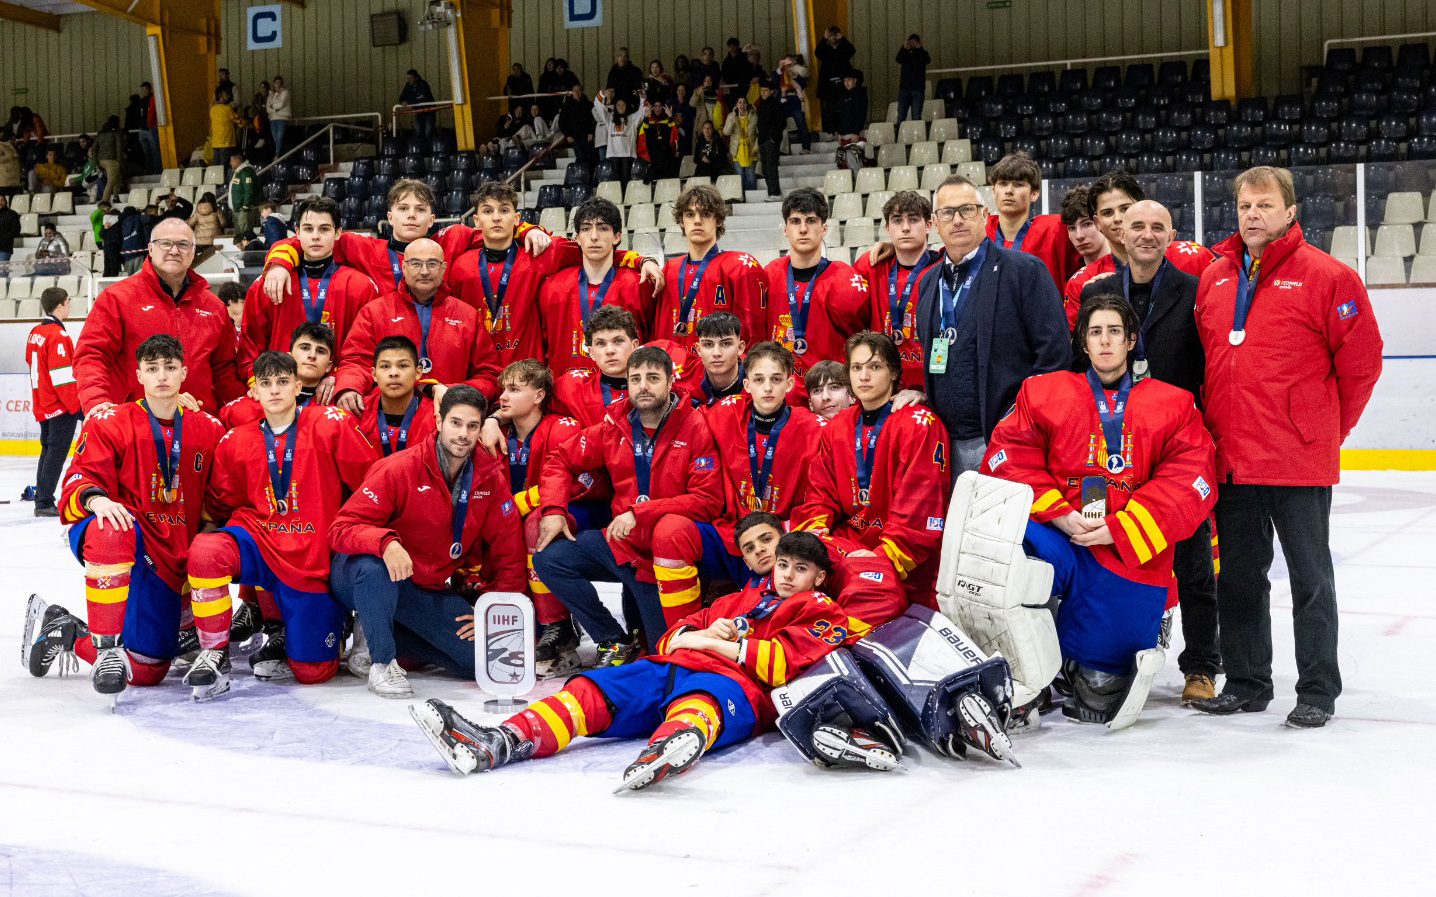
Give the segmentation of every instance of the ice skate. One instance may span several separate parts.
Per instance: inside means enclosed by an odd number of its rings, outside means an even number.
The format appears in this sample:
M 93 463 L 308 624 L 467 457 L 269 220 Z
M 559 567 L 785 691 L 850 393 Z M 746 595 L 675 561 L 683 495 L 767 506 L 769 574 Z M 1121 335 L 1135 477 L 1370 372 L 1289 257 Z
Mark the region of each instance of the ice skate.
M 887 744 L 865 729 L 835 725 L 820 725 L 812 733 L 812 747 L 835 766 L 851 768 L 867 768 L 880 771 L 888 771 L 898 768 L 900 764 L 899 758 Z
M 37 595 L 32 594 L 28 601 L 21 646 L 21 662 L 33 676 L 44 677 L 58 660 L 58 675 L 63 676 L 78 672 L 80 663 L 73 650 L 78 639 L 90 636 L 86 624 L 59 605 L 48 605 Z
M 978 693 L 963 694 L 958 703 L 962 738 L 965 743 L 999 761 L 1005 761 L 1020 769 L 1021 765 L 1015 757 L 1009 737 L 989 702 Z
M 97 644 L 98 653 L 95 664 L 91 671 L 91 679 L 92 685 L 97 693 L 115 698 L 125 690 L 130 669 L 128 657 L 123 647 L 118 644 L 117 638 L 110 637 L 111 645 L 103 647 Z M 112 699 L 111 710 L 115 706 Z
M 232 618 L 229 639 L 232 648 L 237 649 L 248 647 L 258 647 L 253 642 L 263 631 L 262 626 L 263 622 L 256 606 L 241 601 Z
M 192 688 L 192 699 L 197 702 L 208 702 L 228 692 L 231 686 L 229 674 L 232 669 L 228 646 L 223 648 L 202 650 L 183 679 L 183 684 Z
M 535 676 L 540 679 L 551 678 L 568 674 L 577 670 L 580 664 L 578 653 L 579 637 L 570 619 L 565 619 L 560 621 L 543 625 L 536 643 L 535 658 Z
M 615 790 L 615 794 L 643 789 L 668 777 L 681 774 L 694 766 L 704 752 L 707 740 L 697 726 L 686 726 L 660 740 L 646 745 L 642 753 L 625 771 L 623 781 Z
M 413 696 L 413 691 L 406 677 L 405 671 L 395 659 L 387 664 L 371 664 L 367 674 L 367 687 L 370 692 L 382 698 L 403 698 Z
M 276 621 L 266 621 L 264 625 L 265 641 L 264 645 L 249 656 L 248 661 L 254 673 L 255 678 L 262 681 L 279 683 L 296 681 L 287 657 L 283 623 Z
M 534 748 L 533 742 L 522 740 L 512 728 L 506 725 L 492 727 L 475 725 L 443 701 L 431 699 L 422 703 L 410 704 L 410 714 L 452 770 L 460 775 L 487 771 L 507 763 L 529 758 Z

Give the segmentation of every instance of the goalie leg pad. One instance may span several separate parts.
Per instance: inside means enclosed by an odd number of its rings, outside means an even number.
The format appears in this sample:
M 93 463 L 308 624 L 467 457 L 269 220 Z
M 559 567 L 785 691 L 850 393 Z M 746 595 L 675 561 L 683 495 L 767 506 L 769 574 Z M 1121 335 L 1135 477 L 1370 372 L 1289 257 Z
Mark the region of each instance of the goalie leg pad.
M 1141 651 L 1135 655 L 1133 671 L 1119 675 L 1096 670 L 1068 660 L 1064 665 L 1073 692 L 1063 706 L 1064 715 L 1082 722 L 1104 724 L 1112 731 L 1132 726 L 1144 706 L 1153 680 L 1163 667 L 1165 660 L 1165 651 L 1158 647 Z
M 1031 487 L 967 471 L 957 478 L 946 521 L 937 589 L 939 609 L 965 631 L 983 652 L 1002 655 L 1010 665 L 1017 705 L 1029 703 L 1051 682 L 1060 667 L 1061 657 L 1055 624 L 1051 610 L 1053 571 L 1050 563 L 1027 557 L 1022 545 L 1033 500 Z
M 825 725 L 865 729 L 887 745 L 895 757 L 901 757 L 906 742 L 901 725 L 883 698 L 861 670 L 848 649 L 839 647 L 786 685 L 773 689 L 771 696 L 778 713 L 777 726 L 789 741 L 809 760 L 822 767 L 838 765 L 814 747 L 814 734 Z

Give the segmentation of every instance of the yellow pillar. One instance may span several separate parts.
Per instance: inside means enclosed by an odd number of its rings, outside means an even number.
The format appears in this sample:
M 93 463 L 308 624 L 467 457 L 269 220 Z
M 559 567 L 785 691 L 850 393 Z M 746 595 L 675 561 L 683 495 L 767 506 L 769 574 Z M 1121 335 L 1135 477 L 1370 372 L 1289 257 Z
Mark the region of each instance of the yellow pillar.
M 1211 72 L 1211 94 L 1213 99 L 1227 99 L 1232 101 L 1254 94 L 1254 33 L 1253 0 L 1208 0 L 1209 55 Z
M 510 66 L 509 32 L 513 19 L 512 0 L 460 0 L 459 7 L 460 15 L 453 29 L 456 41 L 450 45 L 450 70 L 459 88 L 455 95 L 462 102 L 456 102 L 453 111 L 458 148 L 471 151 L 479 144 L 492 138 L 494 125 L 504 108 L 503 102 L 485 99 L 500 92 Z

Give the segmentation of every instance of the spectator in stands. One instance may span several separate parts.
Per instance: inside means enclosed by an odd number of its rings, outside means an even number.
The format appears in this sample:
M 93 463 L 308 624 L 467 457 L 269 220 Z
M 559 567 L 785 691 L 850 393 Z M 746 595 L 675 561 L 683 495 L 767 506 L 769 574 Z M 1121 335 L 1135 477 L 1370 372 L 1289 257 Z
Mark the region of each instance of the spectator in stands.
M 694 139 L 693 153 L 694 165 L 694 176 L 707 177 L 716 180 L 720 176 L 733 173 L 734 169 L 728 153 L 727 145 L 722 136 L 716 132 L 713 122 L 709 120 L 704 122 L 700 130 Z
M 811 136 L 806 125 L 806 97 L 804 92 L 807 84 L 808 71 L 802 60 L 802 56 L 788 55 L 781 60 L 772 80 L 779 101 L 787 119 L 791 119 L 797 130 L 802 148 L 800 154 L 806 154 L 811 151 Z
M 226 68 L 219 68 L 218 75 L 216 94 L 224 90 L 230 98 L 229 102 L 232 103 L 239 95 L 237 85 L 231 80 L 230 71 Z
M 1342 688 L 1337 645 L 1338 613 L 1330 539 L 1332 488 L 1340 476 L 1340 446 L 1358 422 L 1381 372 L 1382 341 L 1365 287 L 1356 272 L 1306 242 L 1296 218 L 1297 200 L 1290 171 L 1259 165 L 1240 173 L 1233 182 L 1240 231 L 1215 247 L 1219 257 L 1200 277 L 1195 316 L 1205 355 L 1205 421 L 1217 448 L 1218 498 L 1214 514 L 1223 549 L 1218 589 L 1219 638 L 1226 679 L 1220 695 L 1193 705 L 1204 712 L 1221 715 L 1264 710 L 1273 698 L 1269 571 L 1273 560 L 1273 533 L 1280 540 L 1289 576 L 1297 663 L 1296 704 L 1285 724 L 1297 728 L 1322 727 L 1334 712 Z
M 676 124 L 669 112 L 666 104 L 660 103 L 648 106 L 647 115 L 640 124 L 638 131 L 639 148 L 649 164 L 647 182 L 651 183 L 656 180 L 677 177 L 679 168 L 679 155 L 677 151 L 678 132 Z
M 21 171 L 19 155 L 13 138 L 13 134 L 7 126 L 0 129 L 0 195 L 11 195 L 19 191 L 21 186 Z
M 214 195 L 207 192 L 196 205 L 194 213 L 187 222 L 194 232 L 195 252 L 192 266 L 196 266 L 206 260 L 214 251 L 214 245 L 223 233 L 223 223 L 218 213 Z
M 869 104 L 867 90 L 863 83 L 863 72 L 853 69 L 843 76 L 841 88 L 834 101 L 835 114 L 832 125 L 843 143 L 851 142 L 859 139 L 867 124 Z
M 1090 265 L 1109 252 L 1107 241 L 1089 210 L 1090 200 L 1089 187 L 1080 185 L 1071 189 L 1064 195 L 1060 210 L 1060 216 L 1072 244 L 1082 258 L 1084 266 Z
M 852 60 L 856 51 L 852 43 L 846 39 L 838 25 L 831 25 L 825 33 L 823 42 L 819 43 L 813 52 L 819 64 L 817 94 L 820 104 L 821 126 L 823 132 L 830 134 L 847 132 L 840 131 L 838 112 L 838 101 L 842 93 L 844 78 L 854 70 Z M 867 126 L 864 118 L 863 127 Z
M 119 225 L 121 237 L 122 270 L 127 275 L 132 275 L 142 267 L 151 230 L 155 221 L 160 220 L 156 206 L 150 205 L 142 212 L 129 205 L 121 212 Z
M 571 142 L 575 155 L 575 160 L 590 170 L 598 160 L 598 154 L 594 143 L 596 123 L 592 104 L 585 95 L 581 84 L 575 84 L 564 98 L 558 110 L 557 129 Z
M 771 84 L 764 83 L 760 89 L 760 100 L 757 111 L 758 143 L 768 201 L 781 201 L 782 192 L 779 182 L 779 162 L 788 116 L 783 103 L 778 97 Z
M 123 156 L 122 138 L 119 117 L 112 115 L 106 121 L 95 137 L 95 158 L 103 174 L 103 185 L 99 198 L 103 202 L 116 199 L 122 190 L 121 163 Z
M 898 95 L 898 123 L 904 121 L 910 113 L 913 120 L 921 120 L 926 82 L 925 76 L 927 67 L 931 61 L 930 55 L 923 46 L 919 34 L 912 33 L 897 53 L 895 60 L 900 67 L 900 73 Z
M 8 195 L 0 193 L 0 263 L 8 263 L 12 258 L 15 240 L 20 236 L 21 224 L 18 214 L 10 208 Z
M 102 276 L 107 278 L 119 276 L 122 267 L 123 231 L 121 226 L 122 216 L 118 209 L 111 208 L 105 212 L 100 222 L 100 233 L 99 242 L 103 251 L 103 263 Z
M 555 70 L 554 85 L 556 90 L 567 91 L 580 84 L 580 80 L 575 73 L 570 70 L 566 59 L 558 57 L 555 61 Z
M 279 75 L 274 75 L 272 87 L 264 102 L 269 121 L 269 128 L 273 144 L 273 151 L 276 158 L 283 154 L 285 137 L 288 125 L 292 118 L 292 107 L 291 94 L 285 85 L 283 77 Z
M 630 60 L 628 47 L 619 47 L 615 57 L 615 61 L 608 72 L 605 87 L 610 93 L 611 101 L 623 100 L 628 109 L 636 108 L 640 100 L 639 95 L 643 88 L 644 82 L 643 72 Z
M 227 161 L 230 157 L 230 153 L 238 149 L 238 135 L 237 128 L 243 127 L 243 122 L 231 107 L 232 96 L 226 88 L 217 89 L 209 113 L 210 128 L 211 164 L 224 166 L 227 182 L 230 171 Z
M 102 221 L 108 215 L 112 214 L 112 203 L 101 200 L 91 212 L 89 218 L 92 233 L 97 246 L 103 247 L 102 230 Z
M 528 96 L 536 92 L 533 79 L 518 62 L 511 65 L 511 74 L 507 77 L 504 87 L 504 95 L 509 98 L 510 112 L 517 111 L 527 106 L 530 101 Z
M 179 218 L 187 220 L 194 214 L 194 207 L 192 203 L 177 194 L 172 187 L 170 193 L 161 199 L 163 211 L 157 209 L 155 214 L 160 218 Z
M 155 96 L 150 82 L 142 82 L 139 95 L 144 105 L 144 127 L 137 131 L 146 162 L 146 172 L 152 174 L 162 171 L 162 157 L 158 140 L 158 122 Z
M 531 141 L 540 145 L 546 145 L 554 139 L 555 131 L 553 124 L 544 117 L 540 104 L 535 101 L 529 101 L 527 124 L 531 131 Z
M 242 131 L 240 148 L 251 161 L 262 165 L 271 162 L 275 157 L 267 109 L 268 91 L 262 91 L 255 94 L 250 105 L 244 108 L 242 116 L 244 126 Z M 266 82 L 261 82 L 262 86 L 266 86 Z M 228 167 L 228 159 L 224 162 Z
M 66 239 L 58 233 L 56 226 L 52 223 L 46 223 L 42 228 L 42 235 L 36 248 L 36 252 L 43 251 L 50 257 L 69 257 L 71 250 Z
M 615 96 L 612 88 L 607 88 L 594 103 L 594 118 L 607 130 L 607 157 L 613 164 L 614 175 L 626 188 L 631 172 L 632 162 L 636 155 L 636 142 L 638 129 L 647 109 L 640 99 L 638 110 L 630 113 L 628 105 L 622 97 Z M 611 111 L 606 102 L 613 102 Z
M 716 129 L 721 131 L 724 125 L 725 108 L 722 101 L 722 93 L 718 87 L 718 76 L 705 74 L 700 80 L 689 101 L 694 113 L 693 122 L 694 134 L 699 133 L 704 122 L 711 121 Z
M 550 57 L 544 62 L 544 67 L 537 80 L 536 92 L 543 94 L 556 94 L 564 92 L 557 84 L 556 57 Z M 562 97 L 545 96 L 540 98 L 539 102 L 544 112 L 545 117 L 552 119 L 560 110 Z
M 45 155 L 45 161 L 34 166 L 30 174 L 30 192 L 52 194 L 60 190 L 64 189 L 68 173 L 64 165 L 59 161 L 57 151 L 53 149 L 47 149 Z
M 271 249 L 278 242 L 289 235 L 289 227 L 279 213 L 279 207 L 275 202 L 267 200 L 259 205 L 260 230 L 266 250 Z
M 234 217 L 234 228 L 236 232 L 250 231 L 254 229 L 255 208 L 260 196 L 257 175 L 253 166 L 246 159 L 242 153 L 236 150 L 230 153 L 227 162 L 232 171 L 229 183 L 229 205 Z
M 695 109 L 689 103 L 689 88 L 682 84 L 675 84 L 672 97 L 668 104 L 670 114 L 674 120 L 678 130 L 678 153 L 680 157 L 691 154 L 694 130 Z
M 669 96 L 673 91 L 673 81 L 663 69 L 663 63 L 656 58 L 648 62 L 648 73 L 643 80 L 643 95 L 648 101 L 648 105 L 653 106 L 667 102 Z
M 21 143 L 43 143 L 48 135 L 48 131 L 42 118 L 28 107 L 12 106 L 9 126 L 17 141 Z
M 736 37 L 730 37 L 726 43 L 726 55 L 721 64 L 720 70 L 721 80 L 720 88 L 727 94 L 741 95 L 745 93 L 752 76 L 752 70 L 747 58 L 743 51 L 741 43 Z M 734 103 L 730 98 L 729 106 Z
M 672 84 L 675 89 L 681 85 L 691 90 L 693 85 L 692 79 L 693 71 L 689 58 L 685 54 L 680 54 L 675 57 L 673 70 L 671 76 Z
M 435 99 L 429 84 L 419 74 L 416 70 L 411 69 L 406 72 L 406 82 L 399 99 L 399 104 L 408 107 L 423 104 L 433 103 Z M 426 141 L 432 136 L 436 121 L 436 112 L 431 110 L 413 113 L 415 134 Z
M 690 91 L 694 91 L 703 84 L 706 77 L 712 77 L 712 83 L 715 87 L 720 83 L 722 75 L 721 68 L 715 59 L 715 50 L 711 47 L 703 47 L 698 60 L 691 63 L 691 75 L 689 81 Z
M 723 131 L 726 138 L 735 173 L 741 175 L 744 191 L 757 190 L 755 165 L 758 159 L 758 121 L 756 113 L 749 105 L 745 96 L 739 96 L 731 113 L 726 116 Z

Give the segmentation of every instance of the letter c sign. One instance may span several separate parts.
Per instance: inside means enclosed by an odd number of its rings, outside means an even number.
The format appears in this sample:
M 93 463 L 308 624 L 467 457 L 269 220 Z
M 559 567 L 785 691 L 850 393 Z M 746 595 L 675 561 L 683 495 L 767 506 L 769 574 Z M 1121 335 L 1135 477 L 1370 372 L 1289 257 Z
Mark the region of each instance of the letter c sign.
M 251 51 L 277 49 L 282 48 L 281 12 L 282 4 L 269 4 L 250 7 L 246 12 L 247 18 L 247 49 Z

